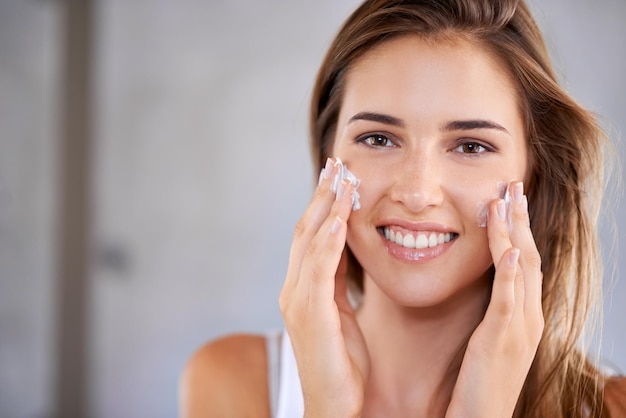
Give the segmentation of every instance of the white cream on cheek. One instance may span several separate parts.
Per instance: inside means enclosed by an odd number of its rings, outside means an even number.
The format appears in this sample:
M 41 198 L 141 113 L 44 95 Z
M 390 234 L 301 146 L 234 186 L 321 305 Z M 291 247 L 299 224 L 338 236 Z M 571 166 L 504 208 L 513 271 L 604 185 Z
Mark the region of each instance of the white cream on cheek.
M 338 190 L 339 183 L 344 180 L 348 181 L 353 185 L 352 197 L 352 210 L 356 211 L 360 209 L 360 196 L 357 190 L 361 182 L 345 165 L 340 158 L 336 157 L 334 166 L 338 167 L 338 171 L 332 181 L 330 188 L 332 192 L 336 194 Z M 323 168 L 320 174 L 320 184 L 325 175 L 325 168 Z
M 509 181 L 497 181 L 495 187 L 494 192 L 489 196 L 480 200 L 476 203 L 477 213 L 477 218 L 478 226 L 482 228 L 486 228 L 487 224 L 489 207 L 489 203 L 495 199 L 501 198 L 505 198 L 509 195 L 507 194 Z M 507 203 L 507 214 L 508 212 L 508 200 Z

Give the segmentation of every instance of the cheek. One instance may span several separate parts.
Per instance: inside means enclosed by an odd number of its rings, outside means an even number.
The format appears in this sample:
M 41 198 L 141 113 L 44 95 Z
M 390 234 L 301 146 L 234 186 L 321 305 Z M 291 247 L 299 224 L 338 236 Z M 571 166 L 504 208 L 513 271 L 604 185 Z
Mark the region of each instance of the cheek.
M 350 219 L 360 219 L 367 213 L 371 213 L 371 211 L 376 205 L 389 191 L 391 185 L 389 175 L 384 175 L 391 172 L 380 163 L 376 165 L 376 169 L 372 169 L 372 162 L 365 159 L 354 158 L 356 159 L 344 159 L 345 166 L 360 180 L 359 192 L 361 209 L 352 212 Z
M 469 225 L 468 221 L 479 228 L 486 228 L 489 204 L 496 199 L 504 198 L 508 184 L 512 181 L 523 180 L 526 172 L 525 166 L 522 160 L 509 159 L 505 164 L 499 164 L 474 172 L 460 172 L 448 171 L 452 176 L 446 179 L 446 193 L 460 212 L 462 212 L 465 224 Z
M 496 199 L 504 197 L 509 180 L 502 179 L 495 182 L 491 181 L 486 183 L 485 186 L 474 190 L 473 196 L 468 196 L 468 201 L 473 201 L 473 211 L 475 215 L 476 224 L 482 228 L 487 228 L 487 221 L 489 206 L 490 202 Z

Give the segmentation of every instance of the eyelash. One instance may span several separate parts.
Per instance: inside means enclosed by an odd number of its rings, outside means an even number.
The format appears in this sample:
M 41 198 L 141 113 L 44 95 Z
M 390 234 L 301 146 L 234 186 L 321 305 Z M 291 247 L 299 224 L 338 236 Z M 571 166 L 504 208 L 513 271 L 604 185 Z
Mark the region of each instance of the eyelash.
M 397 144 L 393 141 L 386 135 L 382 134 L 368 134 L 363 136 L 356 139 L 356 143 L 361 143 L 369 147 L 374 148 L 388 148 L 397 146 Z M 370 140 L 380 140 L 385 141 L 385 145 L 375 144 L 370 142 Z
M 471 157 L 479 155 L 486 152 L 495 152 L 494 148 L 478 141 L 477 140 L 459 140 L 451 150 Z M 372 148 L 389 148 L 398 146 L 395 142 L 390 139 L 387 135 L 374 133 L 376 134 L 368 134 L 357 138 L 356 142 L 361 143 Z M 466 147 L 474 148 L 476 150 L 474 151 L 467 150 Z M 377 143 L 372 143 L 372 141 L 377 141 Z M 384 141 L 384 145 L 379 144 Z
M 468 156 L 473 156 L 481 154 L 487 152 L 494 152 L 495 150 L 491 147 L 481 143 L 477 141 L 467 140 L 458 142 L 452 150 Z M 476 151 L 471 151 L 467 152 L 463 148 L 468 147 L 475 147 Z

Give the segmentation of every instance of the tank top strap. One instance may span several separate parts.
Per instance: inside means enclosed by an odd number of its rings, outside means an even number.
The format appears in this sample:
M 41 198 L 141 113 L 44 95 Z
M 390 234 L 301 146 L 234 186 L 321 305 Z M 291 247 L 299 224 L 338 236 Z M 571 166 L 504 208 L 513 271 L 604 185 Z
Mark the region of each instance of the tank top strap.
M 302 417 L 304 414 L 304 404 L 302 391 L 295 356 L 288 333 L 285 331 L 282 335 L 280 359 L 280 381 L 278 405 L 277 409 L 276 418 L 285 418 Z
M 273 418 L 277 417 L 277 412 L 280 390 L 280 369 L 281 347 L 282 331 L 271 331 L 266 333 L 266 347 L 267 355 L 268 377 L 269 398 L 270 404 L 270 416 Z

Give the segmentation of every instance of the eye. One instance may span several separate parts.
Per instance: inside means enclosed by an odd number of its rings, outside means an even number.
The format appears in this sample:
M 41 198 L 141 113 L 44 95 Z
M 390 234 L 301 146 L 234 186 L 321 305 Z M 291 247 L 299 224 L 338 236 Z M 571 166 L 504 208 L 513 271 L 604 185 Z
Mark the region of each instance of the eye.
M 396 146 L 389 138 L 384 135 L 380 134 L 369 134 L 362 137 L 357 140 L 357 142 L 362 143 L 371 147 L 380 148 L 388 147 L 392 147 Z
M 486 152 L 492 152 L 492 149 L 477 142 L 468 141 L 462 143 L 458 145 L 454 149 L 454 151 L 464 154 L 480 154 Z

